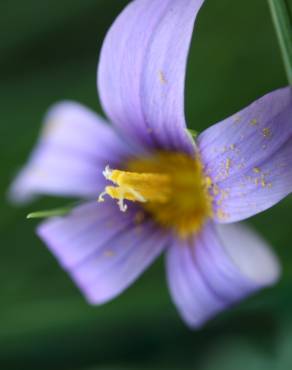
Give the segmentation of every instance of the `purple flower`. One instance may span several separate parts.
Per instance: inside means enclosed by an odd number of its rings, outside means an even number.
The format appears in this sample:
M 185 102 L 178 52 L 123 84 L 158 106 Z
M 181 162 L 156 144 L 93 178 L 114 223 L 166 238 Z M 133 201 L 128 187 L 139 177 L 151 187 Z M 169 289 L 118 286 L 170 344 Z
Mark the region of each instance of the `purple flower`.
M 281 89 L 266 95 L 238 113 L 211 127 L 201 134 L 195 142 L 187 132 L 184 113 L 184 87 L 187 56 L 195 19 L 204 0 L 136 0 L 126 7 L 110 29 L 103 45 L 98 71 L 98 86 L 102 104 L 114 128 L 109 127 L 99 116 L 77 103 L 65 102 L 55 105 L 48 113 L 40 140 L 29 161 L 11 187 L 11 197 L 17 201 L 26 201 L 40 193 L 79 197 L 86 200 L 84 204 L 75 208 L 68 216 L 49 219 L 38 227 L 38 233 L 79 287 L 90 303 L 101 304 L 115 297 L 125 289 L 165 250 L 167 277 L 172 299 L 189 327 L 198 327 L 214 315 L 246 296 L 277 281 L 280 271 L 278 261 L 264 241 L 246 226 L 233 223 L 250 217 L 271 207 L 292 191 L 292 97 L 290 88 Z

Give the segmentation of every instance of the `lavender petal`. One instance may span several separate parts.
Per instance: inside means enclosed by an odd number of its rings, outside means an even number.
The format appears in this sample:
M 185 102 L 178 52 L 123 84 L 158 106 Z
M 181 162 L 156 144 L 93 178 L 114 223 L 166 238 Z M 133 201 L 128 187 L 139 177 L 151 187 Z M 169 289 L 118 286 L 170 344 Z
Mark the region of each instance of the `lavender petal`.
M 274 91 L 266 95 L 238 113 L 211 127 L 201 134 L 199 138 L 199 147 L 206 174 L 212 178 L 214 185 L 213 193 L 215 201 L 215 219 L 219 222 L 225 223 L 238 221 L 249 217 L 267 209 L 278 202 L 292 191 L 292 96 L 290 87 Z
M 64 196 L 75 196 L 88 198 L 97 197 L 99 193 L 105 186 L 105 181 L 102 172 L 106 165 L 114 166 L 131 155 L 131 151 L 126 145 L 104 121 L 101 117 L 85 107 L 75 102 L 63 102 L 53 106 L 45 117 L 44 126 L 39 140 L 28 162 L 20 172 L 12 184 L 9 195 L 12 200 L 19 203 L 29 201 L 39 194 L 50 194 Z
M 170 290 L 175 304 L 185 322 L 192 328 L 198 328 L 221 311 L 226 309 L 237 302 L 258 290 L 275 283 L 279 279 L 280 269 L 278 260 L 264 241 L 252 230 L 240 224 L 226 225 L 217 225 L 210 223 L 205 228 L 198 236 L 191 241 L 175 241 L 169 250 L 167 257 L 167 273 Z
M 137 0 L 130 3 L 117 19 L 108 33 L 103 46 L 98 71 L 98 85 L 101 101 L 106 112 L 112 121 L 121 131 L 146 147 L 170 150 L 178 150 L 193 153 L 193 145 L 186 131 L 184 111 L 184 90 L 186 65 L 189 47 L 195 20 L 203 0 L 163 0 L 159 1 Z
M 71 215 L 63 218 L 58 218 L 44 222 L 38 229 L 38 234 L 57 258 L 59 262 L 67 271 L 90 303 L 95 304 L 105 303 L 119 294 L 135 281 L 144 270 L 155 260 L 165 247 L 169 236 L 150 221 L 152 220 L 136 221 L 141 211 L 129 205 L 128 211 L 124 213 L 118 210 L 116 202 L 109 200 L 103 203 L 92 202 L 76 208 Z

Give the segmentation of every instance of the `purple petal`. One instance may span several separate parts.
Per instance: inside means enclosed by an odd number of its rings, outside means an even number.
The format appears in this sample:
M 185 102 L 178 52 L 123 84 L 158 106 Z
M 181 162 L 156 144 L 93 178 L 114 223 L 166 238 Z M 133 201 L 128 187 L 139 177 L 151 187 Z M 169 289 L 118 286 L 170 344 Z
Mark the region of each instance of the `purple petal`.
M 278 280 L 280 272 L 279 263 L 275 256 L 264 241 L 250 229 L 240 224 L 226 225 L 215 225 L 211 223 L 192 241 L 175 241 L 168 252 L 167 259 L 167 269 L 169 286 L 174 301 L 183 318 L 189 326 L 195 328 L 199 327 L 219 312 L 249 295 L 262 288 L 273 284 Z
M 130 155 L 130 150 L 107 124 L 96 114 L 78 103 L 70 102 L 63 102 L 53 106 L 49 111 L 45 119 L 44 128 L 39 141 L 29 160 L 28 164 L 23 168 L 15 180 L 10 190 L 10 197 L 16 202 L 25 202 L 31 200 L 36 194 L 51 194 L 64 196 L 96 197 L 104 187 L 105 183 L 102 172 L 106 165 L 115 165 Z
M 170 150 L 180 150 L 193 153 L 193 145 L 186 132 L 186 128 L 184 112 L 184 88 L 187 57 L 195 19 L 204 0 L 163 0 L 159 1 L 137 0 L 130 3 L 117 19 L 108 33 L 103 46 L 98 71 L 98 84 L 101 100 L 106 112 L 115 125 L 122 131 L 147 147 L 157 147 Z
M 286 196 L 292 191 L 292 126 L 291 122 L 292 112 L 292 97 L 290 88 L 284 88 L 266 95 L 235 115 L 217 124 L 203 132 L 199 138 L 199 146 L 206 173 L 215 182 L 215 218 L 220 222 L 233 222 L 247 218 L 272 206 Z
M 137 222 L 137 214 L 140 218 L 140 211 L 130 205 L 126 213 L 120 212 L 116 203 L 110 200 L 103 203 L 91 202 L 77 208 L 70 215 L 64 218 L 58 218 L 44 222 L 38 229 L 38 234 L 57 258 L 62 266 L 66 269 L 90 303 L 101 304 L 113 298 L 127 288 L 155 259 L 163 251 L 168 239 L 167 234 L 158 228 L 149 220 Z

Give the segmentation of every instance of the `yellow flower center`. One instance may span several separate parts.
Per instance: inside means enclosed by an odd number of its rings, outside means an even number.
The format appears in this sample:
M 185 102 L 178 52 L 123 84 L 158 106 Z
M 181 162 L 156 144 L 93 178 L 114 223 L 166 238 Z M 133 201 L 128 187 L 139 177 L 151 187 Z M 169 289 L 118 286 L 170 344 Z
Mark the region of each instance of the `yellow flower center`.
M 202 166 L 200 160 L 181 153 L 167 152 L 158 152 L 151 156 L 131 160 L 126 165 L 126 170 L 121 170 L 106 168 L 103 175 L 115 185 L 113 186 L 107 186 L 104 192 L 99 196 L 99 201 L 103 201 L 103 196 L 107 194 L 112 198 L 117 199 L 121 210 L 126 211 L 127 207 L 124 201 L 140 202 L 144 210 L 151 215 L 154 220 L 162 226 L 173 228 L 178 235 L 184 238 L 199 231 L 208 217 L 212 217 L 212 198 L 210 194 L 210 190 L 212 183 L 209 177 L 204 176 Z

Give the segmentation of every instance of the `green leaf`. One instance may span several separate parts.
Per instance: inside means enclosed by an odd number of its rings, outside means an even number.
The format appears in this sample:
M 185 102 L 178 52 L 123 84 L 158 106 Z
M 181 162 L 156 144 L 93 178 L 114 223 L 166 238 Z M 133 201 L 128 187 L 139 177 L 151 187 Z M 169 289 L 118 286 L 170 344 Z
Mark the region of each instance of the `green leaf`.
M 69 207 L 57 208 L 55 209 L 38 211 L 30 213 L 26 216 L 27 219 L 31 219 L 48 218 L 53 217 L 64 216 L 70 213 L 73 207 L 74 206 L 67 206 Z

